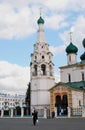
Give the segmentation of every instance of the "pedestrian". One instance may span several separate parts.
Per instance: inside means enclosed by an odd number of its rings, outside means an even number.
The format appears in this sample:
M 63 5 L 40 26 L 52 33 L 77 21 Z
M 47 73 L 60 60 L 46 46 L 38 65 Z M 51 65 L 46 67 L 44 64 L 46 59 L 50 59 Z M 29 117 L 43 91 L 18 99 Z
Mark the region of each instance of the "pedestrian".
M 63 111 L 64 112 L 62 107 L 61 110 L 61 115 L 63 115 Z
M 55 112 L 53 110 L 52 114 L 52 118 L 56 117 L 55 116 Z
M 38 120 L 38 113 L 35 109 L 33 113 L 32 112 L 33 120 L 33 124 L 36 125 L 36 121 Z

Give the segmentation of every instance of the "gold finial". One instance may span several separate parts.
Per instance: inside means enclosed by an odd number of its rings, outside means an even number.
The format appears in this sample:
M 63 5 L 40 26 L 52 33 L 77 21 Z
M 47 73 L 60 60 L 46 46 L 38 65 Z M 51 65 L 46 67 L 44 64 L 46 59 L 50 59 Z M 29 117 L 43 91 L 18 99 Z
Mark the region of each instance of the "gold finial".
M 72 34 L 73 32 L 68 33 L 70 34 L 70 43 L 72 43 Z

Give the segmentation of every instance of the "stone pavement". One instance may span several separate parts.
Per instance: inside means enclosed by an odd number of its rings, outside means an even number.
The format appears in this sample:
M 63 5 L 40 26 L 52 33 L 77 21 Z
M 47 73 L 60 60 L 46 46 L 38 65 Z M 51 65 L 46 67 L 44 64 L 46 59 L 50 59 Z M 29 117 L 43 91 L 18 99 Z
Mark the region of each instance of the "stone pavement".
M 48 119 L 41 119 L 40 117 L 39 121 L 39 124 L 35 126 L 33 126 L 32 122 L 32 118 L 0 118 L 0 130 L 85 130 L 85 118 L 64 118 Z

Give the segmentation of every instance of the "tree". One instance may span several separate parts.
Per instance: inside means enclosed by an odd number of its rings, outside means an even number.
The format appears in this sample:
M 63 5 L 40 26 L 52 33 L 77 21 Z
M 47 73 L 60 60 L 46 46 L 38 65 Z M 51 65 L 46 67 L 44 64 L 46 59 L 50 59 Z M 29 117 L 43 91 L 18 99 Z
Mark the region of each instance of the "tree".
M 30 81 L 28 85 L 27 84 L 28 87 L 26 93 L 25 102 L 28 109 L 28 113 L 30 116 L 31 111 L 30 110 L 31 105 L 30 107 L 31 104 L 30 99 L 31 101 L 30 91 L 31 85 Z

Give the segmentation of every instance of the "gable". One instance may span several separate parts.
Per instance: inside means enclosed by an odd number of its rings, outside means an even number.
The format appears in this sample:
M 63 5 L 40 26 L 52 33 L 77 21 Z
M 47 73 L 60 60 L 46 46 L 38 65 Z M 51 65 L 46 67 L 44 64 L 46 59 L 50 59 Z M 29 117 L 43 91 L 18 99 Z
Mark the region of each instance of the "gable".
M 59 85 L 57 86 L 52 90 L 59 93 L 60 92 L 64 92 L 68 90 L 68 87 L 67 87 L 63 85 Z
M 81 81 L 77 82 L 69 82 L 65 83 L 61 82 L 57 83 L 50 89 L 49 90 L 49 91 L 58 90 L 59 91 L 60 90 L 64 91 L 62 90 L 69 89 L 80 90 L 84 90 L 85 92 L 85 81 Z

